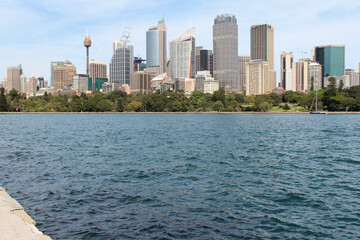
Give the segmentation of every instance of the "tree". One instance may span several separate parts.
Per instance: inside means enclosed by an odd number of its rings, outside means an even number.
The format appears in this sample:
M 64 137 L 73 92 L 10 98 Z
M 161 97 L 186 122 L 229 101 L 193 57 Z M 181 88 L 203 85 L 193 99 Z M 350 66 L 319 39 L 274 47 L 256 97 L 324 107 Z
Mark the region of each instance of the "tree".
M 344 85 L 343 80 L 340 80 L 339 87 L 339 91 L 342 92 L 343 90 Z
M 223 103 L 221 101 L 217 101 L 217 103 L 216 101 L 213 107 L 214 111 L 215 111 L 219 112 L 224 111 L 225 108 L 224 107 Z
M 287 111 L 291 109 L 289 105 L 286 103 L 283 107 L 284 110 Z
M 5 89 L 4 88 L 0 88 L 0 112 L 7 112 L 9 107 L 8 108 L 8 104 L 4 93 L 5 91 Z
M 314 76 L 311 76 L 310 82 L 311 84 L 310 91 L 313 91 L 314 89 Z
M 16 91 L 13 87 L 13 89 L 9 91 L 9 96 L 11 97 L 11 101 L 14 101 L 17 97 L 18 99 L 18 94 L 17 89 Z

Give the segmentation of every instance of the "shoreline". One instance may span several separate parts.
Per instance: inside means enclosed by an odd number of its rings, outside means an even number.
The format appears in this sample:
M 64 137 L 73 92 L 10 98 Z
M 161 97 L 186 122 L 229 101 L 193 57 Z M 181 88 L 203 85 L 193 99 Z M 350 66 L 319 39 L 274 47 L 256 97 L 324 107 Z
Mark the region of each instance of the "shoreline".
M 0 112 L 0 116 L 2 114 L 255 114 L 253 115 L 260 114 L 267 114 L 265 115 L 274 114 L 287 114 L 285 115 L 291 114 L 289 115 L 298 114 L 308 114 L 311 112 Z M 342 114 L 360 114 L 360 112 L 326 112 L 330 115 L 331 114 L 337 115 Z

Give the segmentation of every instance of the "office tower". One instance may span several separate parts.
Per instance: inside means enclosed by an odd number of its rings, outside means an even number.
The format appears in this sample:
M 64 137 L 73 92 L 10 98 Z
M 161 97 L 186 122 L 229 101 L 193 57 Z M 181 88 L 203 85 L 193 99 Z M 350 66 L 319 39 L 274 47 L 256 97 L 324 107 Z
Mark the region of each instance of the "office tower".
M 293 90 L 293 85 L 292 74 L 293 76 L 292 69 L 293 62 L 294 56 L 293 58 L 293 53 L 288 51 L 284 51 L 281 53 L 280 60 L 280 81 L 281 85 L 284 90 Z
M 91 61 L 90 61 L 89 65 L 90 65 L 89 77 L 90 77 L 92 81 L 91 84 L 91 89 L 96 89 L 96 80 L 97 78 L 101 78 L 103 79 L 107 78 L 107 65 L 105 62 L 97 61 L 93 61 L 95 60 Z
M 159 68 L 159 72 L 162 73 L 166 72 L 167 50 L 167 30 L 164 19 L 159 21 L 157 26 L 150 28 L 146 33 L 146 54 L 147 68 Z
M 315 60 L 322 65 L 322 75 L 323 79 L 329 76 L 335 77 L 338 76 L 343 76 L 345 72 L 345 45 L 327 45 L 323 46 L 317 46 L 314 48 L 315 56 Z M 328 84 L 323 80 L 322 87 L 326 87 L 324 86 Z
M 311 87 L 308 71 L 311 60 L 308 58 L 302 58 L 304 59 L 299 59 L 299 61 L 293 63 L 293 89 L 288 89 L 293 91 L 302 92 L 309 91 Z
M 133 46 L 129 45 L 127 45 L 126 41 L 115 41 L 114 44 L 114 50 L 112 58 L 109 66 L 110 74 L 110 82 L 115 83 L 126 84 L 130 84 L 130 76 L 133 72 L 134 68 L 134 61 L 133 63 L 134 55 L 134 50 Z
M 73 78 L 76 73 L 76 67 L 68 60 L 64 62 L 64 66 L 55 66 L 53 72 L 54 70 L 54 91 L 62 89 L 66 87 L 67 87 L 73 83 Z
M 39 89 L 46 87 L 45 86 L 45 82 L 44 77 L 38 77 L 38 85 Z
M 7 85 L 7 78 L 3 78 L 3 88 L 5 89 L 5 93 L 6 93 L 8 88 Z
M 236 16 L 232 14 L 223 14 L 218 16 L 214 19 L 213 32 L 213 73 L 214 79 L 219 81 L 221 89 L 222 88 L 228 87 L 237 92 L 240 90 L 240 86 L 238 77 L 238 28 Z
M 187 31 L 170 42 L 170 56 L 171 72 L 171 76 L 174 81 L 178 78 L 194 78 L 196 73 L 195 49 L 195 26 Z
M 309 65 L 308 70 L 308 80 L 310 84 L 309 89 L 310 90 L 318 90 L 322 88 L 322 67 L 320 64 L 315 62 L 311 62 Z
M 274 70 L 274 30 L 272 25 L 268 24 L 263 24 L 261 25 L 252 25 L 251 28 L 250 43 L 251 41 L 251 60 L 261 60 L 268 61 L 270 70 Z
M 195 90 L 199 91 L 203 93 L 211 93 L 211 94 L 219 89 L 219 81 L 214 80 L 211 75 L 210 72 L 211 71 L 198 71 L 195 80 L 196 78 L 196 83 Z M 216 83 L 217 85 L 217 90 L 216 88 Z M 216 90 L 214 90 L 215 88 Z
M 359 82 L 359 73 L 354 70 L 355 69 L 345 69 L 345 75 L 349 76 L 349 83 L 350 87 L 354 86 L 358 86 L 360 85 Z
M 21 73 L 21 68 L 19 67 L 11 67 L 7 68 L 7 88 L 8 92 L 14 89 L 19 92 L 21 92 L 21 83 L 20 79 Z
M 89 49 L 91 46 L 91 40 L 89 35 L 88 34 L 85 36 L 84 45 L 86 48 L 86 72 L 88 76 L 89 74 Z
M 239 77 L 240 87 L 239 92 L 244 93 L 246 92 L 246 64 L 250 62 L 250 56 L 240 56 L 238 57 L 239 63 Z
M 78 90 L 79 93 L 82 93 L 88 91 L 88 86 L 89 78 L 87 74 L 77 74 L 73 76 L 73 88 Z
M 51 76 L 49 86 L 52 87 L 54 86 L 54 67 L 57 66 L 64 66 L 65 62 L 65 61 L 52 61 L 51 64 Z M 65 60 L 67 61 L 69 60 Z
M 200 58 L 201 60 L 200 55 L 200 51 L 204 49 L 203 48 L 202 46 L 198 46 L 195 51 L 196 53 L 195 52 L 196 58 L 196 74 L 198 71 L 202 71 L 200 69 Z
M 36 95 L 37 90 L 37 86 L 38 82 L 36 81 L 38 81 L 36 77 L 34 76 L 33 75 L 30 79 L 29 77 L 29 81 L 27 85 L 27 96 L 30 97 L 34 95 L 35 93 Z
M 20 88 L 21 88 L 20 92 L 23 93 L 27 93 L 27 77 L 23 74 L 21 74 L 20 79 Z
M 250 61 L 246 66 L 246 95 L 258 95 L 262 94 L 269 93 L 275 88 L 276 83 L 271 82 L 275 80 L 273 75 L 273 71 L 271 71 L 269 66 L 269 62 L 261 60 L 256 60 L 254 61 Z
M 143 71 L 138 71 L 131 75 L 130 87 L 131 91 L 132 94 L 136 94 L 141 93 L 145 95 L 146 94 L 150 94 L 151 92 L 151 84 L 150 75 L 147 73 Z

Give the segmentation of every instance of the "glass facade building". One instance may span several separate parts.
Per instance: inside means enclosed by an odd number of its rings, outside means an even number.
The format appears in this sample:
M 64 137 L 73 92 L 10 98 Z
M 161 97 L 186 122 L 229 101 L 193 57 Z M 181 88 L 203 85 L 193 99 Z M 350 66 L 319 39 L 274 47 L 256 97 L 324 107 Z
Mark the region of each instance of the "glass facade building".
M 146 33 L 146 53 L 147 67 L 150 68 L 160 68 L 160 72 L 162 73 L 166 72 L 167 50 L 167 30 L 165 24 L 165 20 L 163 19 L 159 21 L 157 26 L 155 27 L 150 28 Z
M 191 28 L 186 32 L 170 42 L 170 53 L 171 75 L 173 82 L 178 78 L 195 78 L 196 72 L 196 67 L 195 44 L 195 28 Z
M 134 68 L 134 53 L 133 46 L 124 44 L 123 42 L 123 44 L 118 45 L 114 50 L 115 50 L 113 56 L 109 65 L 110 75 L 110 82 L 115 83 L 126 84 L 130 85 L 130 76 L 133 72 Z
M 334 77 L 339 76 L 344 76 L 345 72 L 345 46 L 343 45 L 327 45 L 325 46 L 317 46 L 314 51 L 315 53 L 315 60 L 322 65 L 322 76 L 323 80 L 322 83 L 322 87 L 324 87 L 324 78 L 330 76 Z
M 214 19 L 213 32 L 213 73 L 214 79 L 219 81 L 221 88 L 230 88 L 236 92 L 240 90 L 239 76 L 238 71 L 238 28 L 236 16 L 228 13 L 223 15 L 219 15 Z

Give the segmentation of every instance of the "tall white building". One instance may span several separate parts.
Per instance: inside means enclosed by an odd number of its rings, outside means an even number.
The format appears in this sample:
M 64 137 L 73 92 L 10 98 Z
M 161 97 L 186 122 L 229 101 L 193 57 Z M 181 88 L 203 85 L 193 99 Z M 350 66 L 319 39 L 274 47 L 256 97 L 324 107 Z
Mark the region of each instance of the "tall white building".
M 130 77 L 134 70 L 134 50 L 133 46 L 129 45 L 127 45 L 125 41 L 115 41 L 113 45 L 113 54 L 109 67 L 110 73 L 110 82 L 130 85 Z
M 281 53 L 280 60 L 280 83 L 284 90 L 292 90 L 294 89 L 293 82 L 293 71 L 292 67 L 293 63 L 293 53 L 288 51 L 285 51 Z
M 170 42 L 170 55 L 171 73 L 171 77 L 174 81 L 178 78 L 195 78 L 196 71 L 195 42 L 195 26 L 187 31 Z
M 360 85 L 359 80 L 359 74 L 357 71 L 356 73 L 354 69 L 345 69 L 345 75 L 349 76 L 350 86 L 350 87 L 354 86 L 358 86 Z
M 319 63 L 315 62 L 311 62 L 308 67 L 308 78 L 310 86 L 309 85 L 309 90 L 318 90 L 322 88 L 322 67 Z
M 247 70 L 246 75 L 246 95 L 258 95 L 262 94 L 269 93 L 275 88 L 274 86 L 276 85 L 275 81 L 274 71 L 270 69 L 269 62 L 260 60 L 255 60 L 257 61 L 252 61 L 247 64 L 246 67 Z
M 240 83 L 239 92 L 245 93 L 246 91 L 246 66 L 250 61 L 250 56 L 239 56 L 239 79 Z
M 27 78 L 23 73 L 20 77 L 21 93 L 27 93 Z

